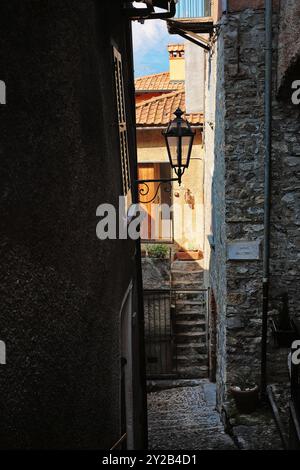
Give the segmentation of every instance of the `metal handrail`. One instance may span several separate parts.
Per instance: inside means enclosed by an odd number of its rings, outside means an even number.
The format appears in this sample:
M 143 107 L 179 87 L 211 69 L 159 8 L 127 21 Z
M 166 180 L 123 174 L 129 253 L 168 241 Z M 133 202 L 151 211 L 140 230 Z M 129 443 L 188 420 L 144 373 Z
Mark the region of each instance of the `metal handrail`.
M 126 442 L 127 437 L 127 433 L 126 433 L 124 434 L 120 437 L 120 438 L 110 449 L 110 450 L 114 450 L 118 448 L 125 440 Z

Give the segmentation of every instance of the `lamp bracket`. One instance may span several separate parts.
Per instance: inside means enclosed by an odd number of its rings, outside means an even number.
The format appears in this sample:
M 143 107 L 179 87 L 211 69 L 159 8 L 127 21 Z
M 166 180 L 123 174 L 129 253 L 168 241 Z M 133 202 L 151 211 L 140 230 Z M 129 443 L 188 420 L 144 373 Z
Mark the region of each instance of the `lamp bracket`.
M 171 192 L 172 188 L 171 182 L 178 182 L 178 178 L 173 178 L 169 179 L 164 179 L 136 180 L 136 184 L 139 186 L 143 186 L 138 189 L 138 192 L 139 196 L 146 196 L 148 195 L 150 191 L 150 187 L 148 183 L 159 183 L 156 189 L 154 196 L 149 200 L 142 200 L 141 197 L 139 202 L 146 204 L 153 202 L 156 198 L 159 190 L 160 188 L 163 184 L 167 184 L 168 186 L 163 190 L 166 192 Z

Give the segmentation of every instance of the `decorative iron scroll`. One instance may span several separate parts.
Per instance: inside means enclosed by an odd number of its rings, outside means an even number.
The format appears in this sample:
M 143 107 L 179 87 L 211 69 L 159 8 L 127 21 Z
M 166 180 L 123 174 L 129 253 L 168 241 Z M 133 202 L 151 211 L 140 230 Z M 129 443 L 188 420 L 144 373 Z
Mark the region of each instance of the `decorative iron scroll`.
M 147 204 L 153 202 L 156 198 L 158 194 L 159 190 L 163 184 L 167 186 L 162 190 L 167 193 L 171 193 L 172 189 L 172 185 L 171 182 L 170 182 L 163 181 L 159 183 L 157 187 L 154 195 L 151 199 L 147 200 L 143 199 L 143 197 L 145 197 L 149 194 L 150 190 L 150 185 L 146 182 L 139 182 L 139 187 L 138 191 L 139 195 L 139 202 L 142 203 Z

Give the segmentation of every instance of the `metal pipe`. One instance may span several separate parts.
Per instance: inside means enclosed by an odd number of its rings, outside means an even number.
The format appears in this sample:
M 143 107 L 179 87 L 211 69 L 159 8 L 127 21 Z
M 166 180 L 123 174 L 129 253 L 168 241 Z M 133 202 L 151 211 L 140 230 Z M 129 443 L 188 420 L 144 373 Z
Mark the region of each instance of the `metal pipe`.
M 265 177 L 264 180 L 264 240 L 263 263 L 263 295 L 262 318 L 262 337 L 261 360 L 261 391 L 262 397 L 266 397 L 267 379 L 267 344 L 268 322 L 269 295 L 270 255 L 270 221 L 271 199 L 271 163 L 272 141 L 272 64 L 273 60 L 272 41 L 272 23 L 273 9 L 272 0 L 265 0 L 265 31 L 266 37 L 265 60 L 265 147 L 264 170 Z
M 225 13 L 227 16 L 228 12 L 228 0 L 222 0 L 222 13 Z
M 119 448 L 121 444 L 123 444 L 127 438 L 127 434 L 126 433 L 122 435 L 119 439 L 110 449 L 111 450 L 115 450 Z
M 192 37 L 190 32 L 186 33 L 179 29 L 180 28 L 176 29 L 176 34 L 180 35 L 180 36 L 189 41 L 200 47 L 201 47 L 208 52 L 210 51 L 210 47 L 205 44 L 201 42 L 200 38 L 199 36 L 199 40 Z

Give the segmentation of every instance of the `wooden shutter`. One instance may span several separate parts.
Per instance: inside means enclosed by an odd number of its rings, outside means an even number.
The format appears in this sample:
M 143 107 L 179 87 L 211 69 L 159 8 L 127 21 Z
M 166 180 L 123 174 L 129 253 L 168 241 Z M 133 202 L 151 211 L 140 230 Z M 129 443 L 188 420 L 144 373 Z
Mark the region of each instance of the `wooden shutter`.
M 120 152 L 122 175 L 123 195 L 126 196 L 129 191 L 131 186 L 130 177 L 130 166 L 129 162 L 128 141 L 126 118 L 125 96 L 124 91 L 124 85 L 122 67 L 122 60 L 121 55 L 116 48 L 113 48 L 114 54 L 114 68 L 115 78 L 116 94 L 117 102 L 118 122 L 119 132 Z

